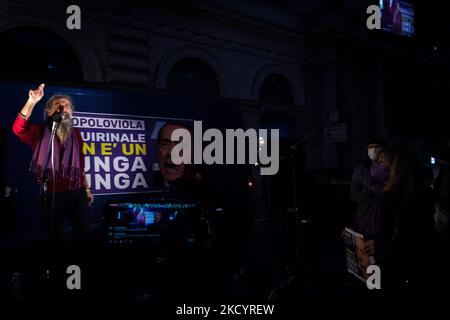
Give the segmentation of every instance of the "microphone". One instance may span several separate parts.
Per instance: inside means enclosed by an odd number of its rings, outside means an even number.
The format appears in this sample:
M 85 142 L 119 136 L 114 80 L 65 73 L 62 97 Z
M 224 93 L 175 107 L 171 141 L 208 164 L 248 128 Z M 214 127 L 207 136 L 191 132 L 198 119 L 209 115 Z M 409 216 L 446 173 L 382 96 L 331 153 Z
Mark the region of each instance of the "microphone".
M 55 111 L 51 117 L 53 122 L 59 123 L 60 122 L 64 119 L 63 110 L 64 108 L 61 104 L 56 111 Z

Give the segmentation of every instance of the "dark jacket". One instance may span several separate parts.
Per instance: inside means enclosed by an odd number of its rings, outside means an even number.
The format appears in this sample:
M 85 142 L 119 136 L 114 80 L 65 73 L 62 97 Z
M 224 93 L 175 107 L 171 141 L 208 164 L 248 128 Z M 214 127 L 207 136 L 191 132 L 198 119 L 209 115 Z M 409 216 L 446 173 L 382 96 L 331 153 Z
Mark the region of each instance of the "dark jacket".
M 363 163 L 355 167 L 352 175 L 351 184 L 351 200 L 357 204 L 357 208 L 354 222 L 358 229 L 359 222 L 362 218 L 369 206 L 375 198 L 375 194 L 372 189 L 370 183 L 370 165 L 371 165 L 370 161 L 367 163 Z
M 368 239 L 374 239 L 376 251 L 375 260 L 381 270 L 384 287 L 399 289 L 416 289 L 422 285 L 426 279 L 429 267 L 433 265 L 430 254 L 434 239 L 433 218 L 433 204 L 431 194 L 428 190 L 422 189 L 408 195 L 403 193 L 382 193 L 378 199 L 369 208 L 359 231 Z

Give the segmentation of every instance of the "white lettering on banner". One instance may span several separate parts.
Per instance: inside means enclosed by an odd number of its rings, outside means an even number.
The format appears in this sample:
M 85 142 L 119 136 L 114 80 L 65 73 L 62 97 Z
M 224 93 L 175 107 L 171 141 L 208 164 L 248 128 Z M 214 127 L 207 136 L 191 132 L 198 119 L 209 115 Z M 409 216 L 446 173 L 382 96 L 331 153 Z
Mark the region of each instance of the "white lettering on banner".
M 146 143 L 145 134 L 123 133 L 113 133 L 105 132 L 107 133 L 99 132 L 81 132 L 82 140 L 85 142 L 119 142 L 142 143 Z
M 147 170 L 143 157 L 138 157 L 131 159 L 123 156 L 115 157 L 96 157 L 85 156 L 85 172 L 92 172 L 86 174 L 87 183 L 95 190 L 109 189 L 116 188 L 121 190 L 129 188 L 135 189 L 140 187 L 144 188 L 148 188 L 148 184 L 142 172 L 147 172 Z M 134 173 L 137 172 L 132 178 L 132 173 Z
M 110 174 L 100 175 L 102 174 L 95 174 L 94 176 L 95 182 L 94 184 L 90 184 L 91 186 L 94 185 L 96 190 L 103 189 L 111 189 L 111 179 Z M 86 174 L 86 177 L 89 177 L 89 182 L 90 180 L 90 174 Z
M 139 192 L 149 188 L 147 181 L 149 177 L 145 176 L 148 171 L 145 164 L 150 163 L 148 151 L 149 142 L 146 130 L 150 130 L 152 126 L 144 120 L 133 116 L 129 118 L 121 115 L 88 113 L 74 113 L 73 120 L 73 125 L 80 130 L 81 137 L 83 141 L 83 153 L 85 157 L 85 168 L 87 182 L 95 194 L 107 194 L 113 192 Z
M 117 189 L 126 189 L 128 188 L 130 184 L 129 177 L 127 174 L 121 173 L 114 176 L 114 184 Z
M 119 189 L 126 189 L 130 187 L 134 189 L 142 187 L 143 189 L 148 188 L 148 184 L 143 174 L 138 172 L 132 179 L 128 174 L 123 173 L 113 174 L 109 173 L 103 174 L 97 174 L 86 174 L 87 183 L 91 186 L 96 190 L 109 190 L 113 187 Z M 111 177 L 112 179 L 113 185 L 111 185 Z
M 117 157 L 113 159 L 113 166 L 117 172 L 126 172 L 129 168 L 129 163 L 127 158 L 125 157 Z
M 94 172 L 100 172 L 100 169 L 106 172 L 110 172 L 110 157 L 104 157 L 103 159 L 100 157 L 94 157 L 94 163 L 93 167 Z M 91 157 L 85 157 L 85 171 L 90 171 L 91 169 L 90 161 Z
M 142 157 L 137 157 L 132 160 L 126 157 L 116 157 L 112 159 L 112 169 L 117 172 L 123 172 L 127 171 L 130 167 L 130 161 L 132 161 L 131 172 L 135 172 L 139 170 L 146 172 L 147 170 L 145 163 Z M 85 156 L 85 171 L 88 172 L 92 170 L 97 173 L 101 171 L 107 172 L 111 172 L 111 159 L 109 156 L 103 157 L 94 156 L 96 157 Z
M 79 128 L 99 129 L 122 130 L 136 130 L 145 131 L 145 122 L 142 120 L 122 119 L 112 118 L 100 118 L 80 116 L 73 116 L 73 126 Z
M 132 187 L 132 189 L 136 189 L 138 187 L 148 188 L 148 185 L 142 173 L 137 173 L 134 179 L 134 181 Z
M 143 157 L 136 157 L 133 163 L 131 170 L 131 172 L 136 172 L 138 170 L 142 170 L 144 172 L 148 171 L 147 170 L 143 159 L 141 158 Z

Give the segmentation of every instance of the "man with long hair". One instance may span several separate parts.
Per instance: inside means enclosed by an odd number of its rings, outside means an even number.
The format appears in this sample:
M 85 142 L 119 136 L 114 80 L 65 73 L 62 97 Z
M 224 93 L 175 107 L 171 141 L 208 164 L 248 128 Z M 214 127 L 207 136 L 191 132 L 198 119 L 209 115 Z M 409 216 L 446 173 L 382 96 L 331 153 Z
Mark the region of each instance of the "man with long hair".
M 86 240 L 89 234 L 89 206 L 93 201 L 93 196 L 87 184 L 84 171 L 84 156 L 82 150 L 83 143 L 80 132 L 75 128 L 73 128 L 72 115 L 74 108 L 72 100 L 68 95 L 55 95 L 49 98 L 44 108 L 46 120 L 44 124 L 31 124 L 29 119 L 37 103 L 43 98 L 45 84 L 41 84 L 37 89 L 29 90 L 29 98 L 19 113 L 13 125 L 13 132 L 20 140 L 32 148 L 33 152 L 30 168 L 35 174 L 39 184 L 44 181 L 46 185 L 45 191 L 47 202 L 43 206 L 52 210 L 54 239 L 55 243 L 59 243 L 63 237 L 64 215 L 68 215 L 76 240 Z M 62 119 L 57 127 L 53 147 L 50 147 L 52 143 L 51 132 L 55 113 L 59 113 Z M 44 212 L 46 219 L 49 212 Z M 49 150 L 51 154 L 51 159 L 49 162 Z

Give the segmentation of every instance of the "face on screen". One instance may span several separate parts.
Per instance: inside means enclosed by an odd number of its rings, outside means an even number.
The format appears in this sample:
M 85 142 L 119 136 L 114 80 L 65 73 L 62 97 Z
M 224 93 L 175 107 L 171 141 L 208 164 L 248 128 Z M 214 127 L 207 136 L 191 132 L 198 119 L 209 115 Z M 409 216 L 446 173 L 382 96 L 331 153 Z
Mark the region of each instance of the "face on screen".
M 185 165 L 183 164 L 176 165 L 172 162 L 171 155 L 173 147 L 179 142 L 175 141 L 171 141 L 171 136 L 174 130 L 185 127 L 173 124 L 168 124 L 162 128 L 159 137 L 158 159 L 159 161 L 160 171 L 165 180 L 169 182 L 172 182 L 179 178 L 183 177 L 185 169 Z

